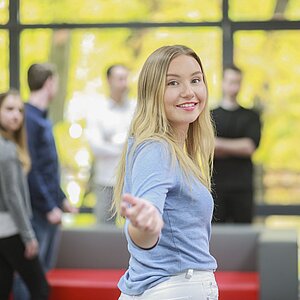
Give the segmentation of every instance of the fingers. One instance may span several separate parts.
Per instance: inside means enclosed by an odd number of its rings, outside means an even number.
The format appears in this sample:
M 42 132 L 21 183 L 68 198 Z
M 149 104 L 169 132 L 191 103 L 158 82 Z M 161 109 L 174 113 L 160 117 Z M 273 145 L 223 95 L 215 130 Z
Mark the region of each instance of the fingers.
M 136 217 L 140 212 L 143 208 L 144 204 L 144 200 L 142 199 L 140 199 L 129 194 L 124 194 L 122 199 L 121 208 L 121 215 L 130 219 L 130 220 L 134 219 L 134 221 Z
M 129 209 L 133 206 L 137 206 L 136 205 L 138 202 L 138 198 L 135 197 L 129 194 L 124 194 L 122 198 L 121 207 L 121 215 L 125 217 L 129 217 L 129 213 L 131 210 Z
M 131 222 L 134 226 L 139 227 L 143 226 L 151 217 L 151 213 L 149 209 L 151 205 L 150 203 L 147 203 L 143 201 L 132 207 L 127 210 L 127 216 L 131 221 Z
M 138 228 L 144 231 L 153 232 L 159 232 L 163 226 L 163 222 L 161 217 L 156 207 L 151 203 L 147 200 L 135 197 L 129 194 L 125 194 L 123 197 L 123 200 L 121 204 L 121 215 L 129 219 L 131 223 L 134 227 Z
M 136 205 L 138 201 L 138 198 L 135 197 L 130 194 L 124 194 L 122 198 L 122 200 L 131 205 Z

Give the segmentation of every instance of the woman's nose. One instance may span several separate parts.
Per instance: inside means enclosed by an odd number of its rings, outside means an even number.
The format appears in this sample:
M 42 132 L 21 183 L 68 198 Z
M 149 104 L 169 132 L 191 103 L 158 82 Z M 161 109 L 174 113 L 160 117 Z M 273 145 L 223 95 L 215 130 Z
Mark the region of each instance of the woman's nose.
M 194 95 L 194 91 L 191 85 L 187 83 L 188 84 L 184 84 L 181 92 L 181 96 L 185 98 L 192 98 Z
M 22 114 L 18 111 L 15 111 L 13 115 L 14 119 L 19 120 L 22 118 Z

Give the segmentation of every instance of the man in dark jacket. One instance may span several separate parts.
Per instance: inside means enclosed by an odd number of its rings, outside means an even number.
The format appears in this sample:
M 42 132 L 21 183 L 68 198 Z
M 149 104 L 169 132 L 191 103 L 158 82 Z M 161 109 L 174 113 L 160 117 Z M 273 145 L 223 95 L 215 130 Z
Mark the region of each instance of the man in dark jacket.
M 33 224 L 40 246 L 40 257 L 45 270 L 49 270 L 52 266 L 54 258 L 57 239 L 58 227 L 62 219 L 62 211 L 71 212 L 75 211 L 68 201 L 60 186 L 59 163 L 54 139 L 52 131 L 52 125 L 50 121 L 47 117 L 47 110 L 56 93 L 58 84 L 58 78 L 52 65 L 48 64 L 33 64 L 28 70 L 28 83 L 30 91 L 29 101 L 25 106 L 25 115 L 28 141 L 29 151 L 32 163 L 32 167 L 28 177 L 29 187 L 33 212 Z

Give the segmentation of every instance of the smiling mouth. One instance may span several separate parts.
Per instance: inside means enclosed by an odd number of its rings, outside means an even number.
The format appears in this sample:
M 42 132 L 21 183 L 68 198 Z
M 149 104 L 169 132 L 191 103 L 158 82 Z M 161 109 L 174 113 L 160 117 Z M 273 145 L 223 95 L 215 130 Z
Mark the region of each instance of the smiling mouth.
M 182 103 L 184 104 L 176 105 L 176 107 L 183 108 L 191 108 L 195 107 L 198 103 Z

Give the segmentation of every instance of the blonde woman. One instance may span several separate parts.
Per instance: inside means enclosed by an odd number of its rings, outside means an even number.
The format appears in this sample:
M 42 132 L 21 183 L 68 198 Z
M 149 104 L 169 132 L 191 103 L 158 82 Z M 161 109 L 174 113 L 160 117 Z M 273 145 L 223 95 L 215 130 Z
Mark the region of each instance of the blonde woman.
M 11 291 L 13 282 L 14 272 L 18 272 L 28 287 L 32 299 L 37 300 L 48 299 L 48 285 L 41 265 L 38 256 L 38 243 L 30 222 L 31 210 L 30 201 L 28 193 L 27 181 L 24 174 L 28 172 L 30 166 L 30 160 L 27 151 L 24 128 L 24 105 L 17 91 L 10 91 L 9 92 L 0 94 L 0 221 L 0 300 L 7 300 Z
M 218 299 L 218 290 L 213 272 L 218 266 L 209 251 L 209 245 L 213 207 L 213 200 L 210 193 L 210 183 L 214 142 L 214 133 L 208 106 L 208 91 L 201 60 L 193 50 L 184 46 L 177 45 L 159 48 L 148 57 L 140 73 L 138 85 L 138 102 L 129 133 L 129 138 L 120 161 L 114 198 L 114 207 L 117 214 L 126 218 L 125 229 L 130 255 L 129 268 L 120 280 L 118 286 L 121 291 L 120 299 L 140 299 L 144 300 L 155 299 L 182 299 L 199 300 Z

